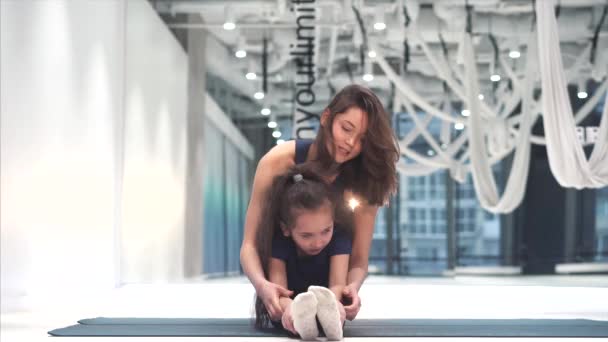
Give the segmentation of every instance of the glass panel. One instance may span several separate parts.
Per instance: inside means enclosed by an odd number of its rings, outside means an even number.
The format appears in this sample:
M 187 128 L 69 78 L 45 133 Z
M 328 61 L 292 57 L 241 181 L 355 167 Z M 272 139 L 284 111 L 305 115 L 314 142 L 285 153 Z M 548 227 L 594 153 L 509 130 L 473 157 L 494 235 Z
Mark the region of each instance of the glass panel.
M 224 244 L 224 231 L 226 224 L 225 220 L 224 195 L 224 169 L 223 164 L 224 160 L 223 147 L 223 137 L 220 131 L 207 121 L 205 121 L 204 134 L 205 157 L 207 161 L 214 161 L 205 163 L 204 172 L 204 221 L 203 244 L 204 248 L 203 255 L 203 273 L 208 274 L 214 274 L 223 273 L 225 269 Z
M 224 148 L 225 168 L 225 196 L 226 224 L 225 228 L 226 232 L 226 249 L 225 253 L 227 258 L 226 272 L 238 272 L 240 268 L 240 262 L 239 257 L 240 253 L 241 231 L 240 213 L 239 192 L 239 177 L 238 164 L 241 157 L 237 149 L 231 143 L 226 143 Z
M 457 256 L 456 265 L 460 267 L 465 266 L 497 266 L 501 264 L 500 251 L 500 216 L 488 212 L 481 208 L 475 194 L 471 175 L 469 174 L 465 182 L 461 184 L 455 183 L 456 192 L 455 204 L 456 214 Z
M 608 187 L 604 187 L 596 191 L 597 198 L 596 199 L 596 254 L 595 261 L 608 261 Z
M 424 193 L 443 192 L 444 182 L 438 181 L 446 175 L 441 172 L 433 175 L 416 177 L 407 177 L 400 174 L 400 184 L 399 233 L 400 237 L 398 254 L 400 262 L 399 273 L 413 275 L 441 275 L 447 266 L 446 260 L 447 254 L 446 239 L 445 198 L 441 196 L 425 196 Z M 431 181 L 434 177 L 435 181 Z

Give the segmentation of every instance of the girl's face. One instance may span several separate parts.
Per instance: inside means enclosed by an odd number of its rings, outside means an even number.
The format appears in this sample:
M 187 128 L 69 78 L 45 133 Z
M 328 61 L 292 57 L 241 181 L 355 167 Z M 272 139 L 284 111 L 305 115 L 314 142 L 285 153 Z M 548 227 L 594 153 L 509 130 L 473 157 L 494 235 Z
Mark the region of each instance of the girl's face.
M 367 115 L 364 111 L 357 107 L 351 107 L 343 113 L 337 114 L 334 119 L 332 129 L 333 140 L 328 140 L 328 149 L 334 152 L 334 160 L 338 163 L 344 163 L 356 157 L 360 154 L 364 137 L 367 130 L 368 120 Z
M 292 238 L 298 249 L 298 253 L 302 255 L 306 255 L 310 256 L 319 254 L 329 243 L 333 234 L 333 213 L 330 205 L 326 204 L 315 210 L 302 210 L 298 211 L 295 225 L 291 230 L 287 229 L 283 229 L 283 234 Z

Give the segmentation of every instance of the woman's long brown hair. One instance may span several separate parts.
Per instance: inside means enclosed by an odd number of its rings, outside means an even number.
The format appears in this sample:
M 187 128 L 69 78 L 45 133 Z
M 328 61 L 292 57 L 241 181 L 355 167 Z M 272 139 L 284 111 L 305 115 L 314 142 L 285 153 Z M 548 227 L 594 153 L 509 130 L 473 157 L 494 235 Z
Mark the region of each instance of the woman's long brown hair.
M 300 164 L 291 168 L 286 174 L 277 176 L 273 180 L 272 185 L 265 198 L 260 224 L 257 230 L 256 243 L 265 278 L 269 279 L 268 268 L 271 255 L 272 241 L 275 234 L 280 233 L 282 222 L 289 230 L 294 226 L 299 212 L 306 210 L 315 210 L 325 205 L 330 205 L 334 209 L 334 198 L 335 194 L 319 175 L 315 173 L 310 164 Z M 261 299 L 256 296 L 255 303 L 255 326 L 259 328 L 270 327 L 270 317 Z M 301 180 L 294 178 L 298 174 L 302 176 Z
M 383 205 L 387 202 L 390 195 L 395 193 L 397 184 L 396 164 L 400 154 L 396 137 L 390 124 L 388 115 L 378 97 L 369 89 L 359 85 L 349 85 L 336 94 L 326 109 L 328 115 L 325 123 L 319 130 L 315 142 L 318 151 L 316 160 L 321 170 L 326 170 L 335 168 L 334 151 L 328 151 L 327 142 L 333 140 L 332 128 L 335 117 L 353 107 L 357 107 L 367 114 L 368 126 L 362 145 L 361 153 L 356 157 L 340 166 L 340 176 L 346 189 L 362 196 L 371 205 Z

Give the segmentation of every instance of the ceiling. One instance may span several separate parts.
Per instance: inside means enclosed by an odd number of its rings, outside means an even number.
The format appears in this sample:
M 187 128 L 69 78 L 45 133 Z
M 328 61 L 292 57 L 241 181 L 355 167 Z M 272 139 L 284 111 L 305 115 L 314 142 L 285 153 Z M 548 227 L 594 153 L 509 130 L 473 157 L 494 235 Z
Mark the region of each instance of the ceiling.
M 267 88 L 265 101 L 280 115 L 292 115 L 296 85 L 298 68 L 292 53 L 298 49 L 292 46 L 307 40 L 298 40 L 297 25 L 300 16 L 300 25 L 307 25 L 313 22 L 301 17 L 314 7 L 314 30 L 301 31 L 302 35 L 314 37 L 313 57 L 315 77 L 313 90 L 316 96 L 312 109 L 319 111 L 326 106 L 334 91 L 352 82 L 364 84 L 375 90 L 389 104 L 394 91 L 389 80 L 367 54 L 373 41 L 388 62 L 402 77 L 406 77 L 419 94 L 432 102 L 450 96 L 428 57 L 423 51 L 421 43 L 425 43 L 433 54 L 446 57 L 454 71 L 460 69 L 458 48 L 469 19 L 474 39 L 481 91 L 490 100 L 499 83 L 490 81 L 491 70 L 500 73 L 500 68 L 494 66 L 496 51 L 507 59 L 519 77 L 523 77 L 526 41 L 534 25 L 533 1 L 529 0 L 400 0 L 394 1 L 372 0 L 299 0 L 302 4 L 294 8 L 294 1 L 280 0 L 230 1 L 208 0 L 149 0 L 173 30 L 206 30 L 216 42 L 209 48 L 213 50 L 224 50 L 222 57 L 209 59 L 210 71 L 225 79 L 246 96 L 251 96 L 262 87 L 263 40 L 267 38 Z M 608 0 L 558 0 L 557 12 L 564 66 L 569 69 L 578 55 L 588 47 L 596 36 L 596 50 L 594 63 L 586 62 L 567 72 L 571 82 L 591 80 L 598 81 L 606 76 L 608 61 L 608 17 L 600 24 L 603 14 L 608 5 Z M 183 14 L 201 14 L 203 23 L 194 24 L 183 21 Z M 236 58 L 233 52 L 243 46 L 248 54 L 245 58 Z M 245 80 L 245 73 L 253 70 L 257 75 L 257 80 Z M 521 52 L 521 58 L 507 58 L 510 51 L 516 49 Z M 374 77 L 370 83 L 362 79 L 363 73 L 371 71 Z M 226 30 L 222 27 L 227 20 L 235 23 L 234 30 Z M 380 30 L 374 28 L 375 22 L 383 22 L 387 28 Z M 419 39 L 411 32 L 414 24 L 420 34 Z

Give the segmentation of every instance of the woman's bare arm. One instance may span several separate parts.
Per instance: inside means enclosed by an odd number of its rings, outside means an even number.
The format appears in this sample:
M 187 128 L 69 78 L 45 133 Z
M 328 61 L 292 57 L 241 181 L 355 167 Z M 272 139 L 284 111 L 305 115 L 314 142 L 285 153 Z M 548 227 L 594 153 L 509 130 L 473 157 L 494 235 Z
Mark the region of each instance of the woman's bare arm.
M 269 265 L 269 281 L 273 283 L 281 286 L 285 288 L 288 288 L 287 274 L 285 261 L 275 258 L 271 258 Z M 279 302 L 284 312 L 288 304 L 289 306 L 292 301 L 290 297 L 286 296 L 280 296 Z
M 241 266 L 271 315 L 279 315 L 282 311 L 279 302 L 279 293 L 288 293 L 287 289 L 282 289 L 279 285 L 273 286 L 265 279 L 264 274 L 256 244 L 256 236 L 264 204 L 266 194 L 270 187 L 275 176 L 285 172 L 294 164 L 295 146 L 295 142 L 292 141 L 276 146 L 270 151 L 259 161 L 254 178 L 252 192 L 245 219 L 244 234 L 240 254 Z
M 378 210 L 378 206 L 363 204 L 356 208 L 354 212 L 354 224 L 353 245 L 347 281 L 347 284 L 354 285 L 359 290 L 367 274 L 369 255 L 373 234 L 376 215 Z

